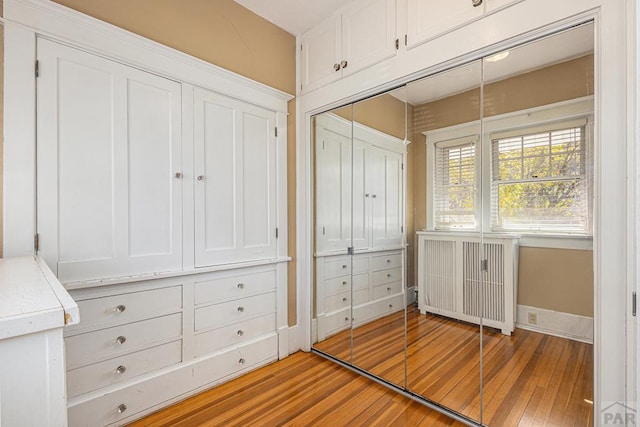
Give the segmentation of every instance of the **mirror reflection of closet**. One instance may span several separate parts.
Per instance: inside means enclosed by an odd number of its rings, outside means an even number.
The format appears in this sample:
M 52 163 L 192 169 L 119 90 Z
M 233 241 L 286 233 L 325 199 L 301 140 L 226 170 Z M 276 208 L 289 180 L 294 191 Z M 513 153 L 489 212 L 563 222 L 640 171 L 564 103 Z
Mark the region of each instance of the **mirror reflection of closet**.
M 354 365 L 400 387 L 405 387 L 405 312 L 406 300 L 405 221 L 406 181 L 405 176 L 406 150 L 406 124 L 405 87 L 354 103 L 353 110 L 353 244 L 355 251 L 352 276 L 354 320 L 352 334 L 352 361 Z
M 352 269 L 352 256 L 347 253 L 347 248 L 352 246 L 352 106 L 348 105 L 312 117 L 312 135 L 314 159 L 314 247 L 313 328 L 314 348 L 347 363 L 351 363 L 352 287 L 351 273 Z
M 484 205 L 483 218 L 485 241 L 499 232 L 518 235 L 518 262 L 514 265 L 517 306 L 512 309 L 516 319 L 515 330 L 508 336 L 491 327 L 485 327 L 483 335 L 483 423 L 492 426 L 537 425 L 593 425 L 593 252 L 591 248 L 593 181 L 593 99 L 594 87 L 593 24 L 589 23 L 486 58 L 483 63 L 484 75 L 482 170 Z M 512 258 L 495 251 L 487 254 L 489 271 L 484 275 L 484 319 L 495 319 L 501 306 L 512 306 L 503 297 Z
M 411 129 L 413 142 L 409 148 L 410 169 L 413 174 L 413 223 L 410 229 L 415 230 L 416 245 L 417 303 L 407 308 L 407 386 L 408 390 L 477 422 L 481 420 L 480 379 L 480 339 L 481 335 L 478 293 L 480 270 L 480 255 L 478 251 L 481 191 L 477 151 L 481 133 L 481 62 L 477 61 L 412 83 L 407 85 L 407 102 L 412 106 Z

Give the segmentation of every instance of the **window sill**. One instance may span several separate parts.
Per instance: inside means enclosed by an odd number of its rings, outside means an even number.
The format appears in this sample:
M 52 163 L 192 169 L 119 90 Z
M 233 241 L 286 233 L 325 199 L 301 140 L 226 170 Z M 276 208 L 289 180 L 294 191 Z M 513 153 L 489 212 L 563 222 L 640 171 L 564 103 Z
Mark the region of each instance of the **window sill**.
M 521 247 L 549 248 L 580 250 L 593 250 L 593 236 L 559 235 L 551 235 L 521 234 L 518 245 Z
M 559 249 L 582 250 L 593 250 L 593 236 L 553 234 L 527 234 L 520 232 L 485 232 L 484 235 L 489 237 L 513 236 L 518 237 L 518 245 L 522 247 L 547 248 Z M 422 230 L 425 231 L 440 233 L 449 233 L 455 235 L 469 235 L 478 236 L 480 232 L 471 230 Z

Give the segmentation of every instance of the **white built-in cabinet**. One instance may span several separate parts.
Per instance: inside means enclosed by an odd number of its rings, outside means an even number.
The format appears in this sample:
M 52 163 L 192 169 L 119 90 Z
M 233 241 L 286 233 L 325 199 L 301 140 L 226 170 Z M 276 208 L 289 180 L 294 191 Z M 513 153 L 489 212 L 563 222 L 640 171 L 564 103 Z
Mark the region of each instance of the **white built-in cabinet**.
M 195 266 L 201 267 L 233 262 L 274 258 L 276 254 L 276 169 L 276 116 L 275 112 L 196 87 L 194 94 L 195 172 Z
M 356 251 L 399 248 L 403 243 L 404 225 L 404 159 L 407 151 L 404 141 L 385 134 L 357 123 L 353 123 L 334 115 L 324 114 L 315 118 L 316 133 L 315 142 L 316 164 L 316 250 L 318 254 L 344 251 L 352 245 Z
M 395 55 L 397 50 L 396 11 L 396 0 L 366 0 L 353 3 L 301 36 L 301 89 L 306 92 L 316 89 L 340 78 L 349 75 Z
M 37 119 L 37 249 L 79 305 L 80 323 L 64 331 L 68 417 L 70 426 L 100 426 L 127 423 L 164 405 L 288 355 L 286 239 L 286 131 L 286 101 L 291 97 L 234 76 L 226 76 L 230 84 L 245 84 L 236 97 L 158 75 L 49 40 L 38 38 Z
M 465 25 L 522 0 L 457 0 L 453 1 L 431 0 L 361 0 L 347 5 L 331 17 L 305 33 L 299 38 L 301 73 L 300 89 L 302 93 L 307 93 L 394 56 L 401 50 L 410 49 Z
M 182 269 L 182 182 L 175 176 L 182 168 L 181 113 L 181 86 L 177 82 L 44 39 L 38 39 L 39 76 L 37 80 L 38 136 L 38 218 L 39 252 L 62 282 L 131 275 L 157 271 L 173 271 Z

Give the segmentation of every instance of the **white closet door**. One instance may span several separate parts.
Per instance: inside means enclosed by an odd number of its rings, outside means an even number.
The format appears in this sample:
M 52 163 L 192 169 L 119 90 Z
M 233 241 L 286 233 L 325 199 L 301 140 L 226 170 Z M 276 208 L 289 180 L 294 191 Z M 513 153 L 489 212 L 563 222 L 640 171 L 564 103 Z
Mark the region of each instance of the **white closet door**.
M 396 247 L 402 244 L 403 202 L 402 155 L 375 147 L 371 147 L 368 180 L 370 187 L 371 197 L 372 247 L 378 249 Z
M 181 183 L 172 176 L 181 169 L 181 97 L 180 84 L 91 54 L 38 38 L 37 44 L 40 75 L 37 81 L 38 131 L 38 231 L 40 238 L 40 252 L 61 280 L 65 282 L 165 271 L 179 270 L 182 266 L 181 229 Z
M 276 158 L 275 113 L 235 99 L 197 88 L 194 94 L 195 134 L 195 220 L 195 262 L 197 267 L 201 267 L 225 263 L 274 258 L 276 254 Z
M 316 215 L 316 228 L 317 232 L 316 251 L 320 252 L 341 250 L 345 251 L 350 246 L 351 238 L 351 200 L 352 148 L 351 139 L 343 135 L 324 128 L 317 128 L 316 139 Z
M 357 250 L 365 250 L 370 247 L 371 213 L 371 195 L 367 192 L 366 183 L 368 168 L 367 163 L 369 155 L 369 144 L 357 139 L 353 139 L 353 158 L 352 181 L 353 194 L 352 209 L 352 220 L 353 236 L 352 245 Z

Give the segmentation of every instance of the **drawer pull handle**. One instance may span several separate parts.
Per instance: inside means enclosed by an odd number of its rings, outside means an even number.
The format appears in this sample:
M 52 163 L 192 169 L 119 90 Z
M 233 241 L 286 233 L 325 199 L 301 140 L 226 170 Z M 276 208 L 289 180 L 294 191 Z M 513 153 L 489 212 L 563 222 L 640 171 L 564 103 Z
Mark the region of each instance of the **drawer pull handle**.
M 241 306 L 237 308 L 237 311 L 240 312 L 244 312 L 244 307 Z
M 343 281 L 342 284 L 343 285 L 347 285 L 347 281 Z
M 243 365 L 245 364 L 245 360 L 246 359 L 242 358 L 240 359 L 239 360 L 239 364 Z
M 347 317 L 346 316 L 344 320 L 346 321 L 344 322 L 347 322 L 349 321 L 349 318 Z
M 389 259 L 386 260 L 387 263 L 391 263 L 391 260 Z
M 125 336 L 119 336 L 116 338 L 116 342 L 120 344 L 121 344 L 125 343 L 127 339 L 126 338 Z
M 387 287 L 387 291 L 391 291 L 391 287 Z
M 242 283 L 238 283 L 237 288 L 240 289 L 244 289 L 244 286 L 246 286 Z
M 126 310 L 126 306 L 124 305 L 118 305 L 117 307 L 116 305 L 115 311 L 119 313 L 121 313 L 125 311 Z
M 342 268 L 345 269 L 347 268 L 347 265 L 342 265 Z
M 391 276 L 391 275 L 389 272 L 387 275 L 387 278 L 390 278 Z
M 393 304 L 389 304 L 389 308 L 393 308 Z
M 242 335 L 243 337 L 244 333 L 242 330 L 238 330 L 237 333 L 237 335 L 241 337 Z
M 121 365 L 117 367 L 115 371 L 116 374 L 124 374 L 126 371 L 127 370 L 125 366 Z
M 117 408 L 117 413 L 121 414 L 125 412 L 127 410 L 127 406 L 124 404 L 120 404 Z
M 347 300 L 346 296 L 345 298 L 344 296 L 342 299 L 343 302 L 346 302 Z

